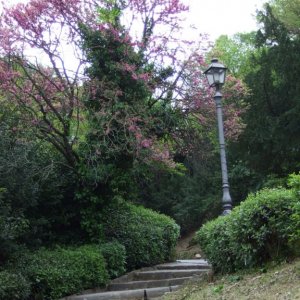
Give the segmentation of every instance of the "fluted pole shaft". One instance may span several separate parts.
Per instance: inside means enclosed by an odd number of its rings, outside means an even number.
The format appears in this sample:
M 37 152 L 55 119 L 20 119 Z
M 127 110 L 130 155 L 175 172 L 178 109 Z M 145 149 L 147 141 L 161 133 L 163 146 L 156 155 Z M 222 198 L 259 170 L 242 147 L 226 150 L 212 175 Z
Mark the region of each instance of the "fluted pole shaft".
M 223 195 L 222 199 L 223 211 L 222 215 L 226 215 L 230 213 L 232 209 L 232 200 L 230 194 L 228 176 L 226 156 L 225 145 L 224 129 L 223 124 L 222 99 L 222 97 L 221 90 L 219 86 L 216 87 L 216 92 L 214 98 L 216 105 L 217 116 L 218 126 L 219 141 L 220 149 L 221 167 L 222 173 L 222 183 Z

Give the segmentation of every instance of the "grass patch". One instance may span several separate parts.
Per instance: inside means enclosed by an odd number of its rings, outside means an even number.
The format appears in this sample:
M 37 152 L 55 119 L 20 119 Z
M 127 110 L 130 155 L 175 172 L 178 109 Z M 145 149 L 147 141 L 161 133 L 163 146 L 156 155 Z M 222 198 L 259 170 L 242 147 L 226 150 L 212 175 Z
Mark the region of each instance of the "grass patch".
M 263 268 L 237 272 L 229 275 L 210 276 L 197 282 L 189 283 L 180 290 L 174 293 L 164 296 L 162 300 L 212 300 L 216 299 L 221 300 L 244 300 L 248 299 L 255 300 L 267 300 L 300 299 L 300 258 L 290 263 L 282 263 L 279 265 L 270 264 Z

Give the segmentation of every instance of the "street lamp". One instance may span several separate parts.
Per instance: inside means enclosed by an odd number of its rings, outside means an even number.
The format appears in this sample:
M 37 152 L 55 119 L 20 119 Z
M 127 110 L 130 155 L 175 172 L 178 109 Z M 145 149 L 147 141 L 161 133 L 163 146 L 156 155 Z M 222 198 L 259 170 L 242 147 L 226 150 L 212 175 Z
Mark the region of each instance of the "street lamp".
M 222 104 L 221 100 L 222 100 L 221 88 L 225 81 L 226 73 L 227 68 L 223 64 L 219 63 L 217 59 L 212 59 L 211 64 L 208 68 L 204 73 L 208 80 L 209 85 L 215 87 L 216 91 L 214 98 L 216 104 L 218 127 L 219 138 L 220 150 L 221 163 L 222 177 L 222 181 L 223 195 L 222 199 L 223 211 L 222 215 L 226 215 L 230 213 L 232 209 L 232 202 L 229 189 L 228 177 L 226 157 L 225 148 L 225 143 L 223 123 L 222 108 Z

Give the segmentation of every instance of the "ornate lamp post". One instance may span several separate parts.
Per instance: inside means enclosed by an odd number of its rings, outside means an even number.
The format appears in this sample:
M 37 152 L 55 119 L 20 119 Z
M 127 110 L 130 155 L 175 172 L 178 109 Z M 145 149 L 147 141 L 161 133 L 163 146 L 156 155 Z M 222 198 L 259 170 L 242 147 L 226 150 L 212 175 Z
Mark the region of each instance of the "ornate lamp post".
M 215 87 L 216 91 L 214 98 L 216 104 L 218 127 L 219 138 L 220 150 L 221 163 L 222 177 L 222 181 L 223 195 L 222 199 L 223 211 L 222 215 L 226 215 L 230 213 L 232 208 L 232 202 L 229 189 L 227 166 L 225 148 L 225 143 L 223 123 L 222 104 L 221 100 L 222 100 L 221 88 L 225 81 L 226 73 L 227 68 L 223 64 L 219 63 L 217 59 L 212 59 L 211 64 L 209 67 L 204 73 L 208 79 L 209 85 Z

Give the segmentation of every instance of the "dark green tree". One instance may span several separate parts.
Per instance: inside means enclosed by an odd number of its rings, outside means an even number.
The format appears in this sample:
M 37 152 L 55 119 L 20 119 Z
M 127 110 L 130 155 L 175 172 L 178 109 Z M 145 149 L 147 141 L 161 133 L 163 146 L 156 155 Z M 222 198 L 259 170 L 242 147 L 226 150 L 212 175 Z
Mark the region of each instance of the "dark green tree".
M 300 84 L 298 79 L 300 72 L 300 39 L 292 35 L 282 22 L 278 20 L 274 14 L 270 5 L 266 5 L 264 9 L 258 13 L 258 18 L 263 28 L 257 32 L 256 39 L 257 51 L 250 61 L 250 70 L 245 77 L 245 81 L 251 91 L 247 101 L 249 108 L 243 116 L 244 120 L 247 125 L 237 144 L 231 149 L 231 153 L 239 153 L 239 158 L 242 163 L 244 170 L 248 175 L 254 171 L 261 178 L 273 173 L 278 177 L 284 176 L 291 172 L 299 170 L 300 130 L 299 116 L 300 112 Z
M 0 263 L 6 259 L 22 246 L 35 247 L 48 244 L 71 241 L 74 236 L 78 235 L 79 223 L 78 218 L 75 218 L 76 204 L 74 197 L 75 186 L 73 173 L 64 165 L 64 158 L 46 143 L 37 139 L 30 129 L 23 130 L 22 117 L 15 109 L 13 105 L 5 102 L 0 102 L 1 111 L 0 116 L 0 191 L 0 227 L 1 251 Z
M 248 33 L 237 33 L 231 37 L 226 35 L 222 35 L 216 40 L 213 48 L 208 55 L 209 59 L 216 57 L 225 64 L 231 74 L 233 74 L 235 77 L 243 79 L 245 75 L 249 72 L 249 60 L 253 54 L 255 50 L 255 40 L 256 32 L 252 32 Z
M 277 16 L 279 20 L 283 22 L 289 30 L 296 34 L 300 34 L 300 19 L 299 21 L 300 13 L 300 2 L 297 0 L 274 0 L 270 2 L 274 11 L 275 15 Z

